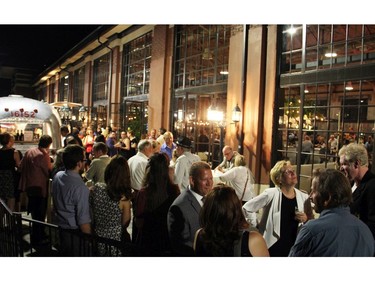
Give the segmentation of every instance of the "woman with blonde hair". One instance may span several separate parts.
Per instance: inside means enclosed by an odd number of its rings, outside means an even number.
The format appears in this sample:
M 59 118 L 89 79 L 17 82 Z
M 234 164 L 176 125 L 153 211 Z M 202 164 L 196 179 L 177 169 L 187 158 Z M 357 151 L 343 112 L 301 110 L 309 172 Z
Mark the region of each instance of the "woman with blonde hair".
M 89 166 L 91 162 L 90 157 L 90 155 L 92 152 L 93 147 L 95 139 L 94 133 L 91 127 L 88 127 L 86 130 L 86 134 L 83 139 L 82 142 L 85 149 L 86 158 L 87 160 L 85 169 L 86 167 L 86 170 Z
M 256 231 L 248 231 L 249 225 L 246 220 L 241 208 L 241 203 L 232 187 L 219 185 L 214 187 L 205 197 L 204 203 L 200 213 L 200 223 L 202 227 L 196 233 L 194 241 L 194 249 L 196 256 L 206 256 L 210 257 L 229 256 L 241 256 L 268 257 L 269 255 L 263 236 Z
M 313 217 L 311 205 L 308 195 L 295 187 L 297 183 L 297 176 L 290 162 L 285 160 L 281 160 L 276 163 L 269 173 L 272 181 L 277 187 L 267 189 L 262 193 L 249 201 L 242 207 L 245 213 L 248 218 L 252 218 L 254 214 L 263 208 L 262 217 L 257 227 L 265 239 L 271 256 L 287 256 L 296 239 L 298 228 L 304 223 Z
M 160 141 L 155 140 L 151 140 L 153 149 L 154 154 L 155 153 L 160 153 L 161 145 L 159 142 Z

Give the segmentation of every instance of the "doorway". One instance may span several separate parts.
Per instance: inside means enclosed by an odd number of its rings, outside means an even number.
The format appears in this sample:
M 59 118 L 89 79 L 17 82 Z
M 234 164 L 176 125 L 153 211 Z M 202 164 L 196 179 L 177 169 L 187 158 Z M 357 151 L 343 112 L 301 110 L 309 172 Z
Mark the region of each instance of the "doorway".
M 188 93 L 175 97 L 174 106 L 173 122 L 174 130 L 174 138 L 176 139 L 180 136 L 185 136 L 192 140 L 193 144 L 192 152 L 198 154 L 203 161 L 207 161 L 213 169 L 221 162 L 222 158 L 221 152 L 223 145 L 223 139 L 225 139 L 225 126 L 216 122 L 208 120 L 208 110 L 214 108 L 224 113 L 223 120 L 225 120 L 226 104 L 227 102 L 226 93 Z
M 122 127 L 126 130 L 131 129 L 134 133 L 137 138 L 140 139 L 142 138 L 142 135 L 147 134 L 148 128 L 148 101 L 125 101 L 123 111 L 124 111 L 122 123 Z

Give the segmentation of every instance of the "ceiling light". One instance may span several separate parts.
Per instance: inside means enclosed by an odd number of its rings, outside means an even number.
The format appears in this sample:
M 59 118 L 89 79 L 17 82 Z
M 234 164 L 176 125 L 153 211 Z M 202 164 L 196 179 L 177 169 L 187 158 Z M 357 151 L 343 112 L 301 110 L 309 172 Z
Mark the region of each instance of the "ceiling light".
M 346 84 L 345 89 L 345 90 L 350 91 L 354 90 L 353 89 L 352 83 L 350 81 Z
M 227 75 L 230 73 L 226 70 L 221 70 L 220 73 L 222 75 Z
M 325 53 L 325 57 L 330 58 L 332 58 L 337 57 L 337 53 L 333 52 L 327 52 L 329 53 Z

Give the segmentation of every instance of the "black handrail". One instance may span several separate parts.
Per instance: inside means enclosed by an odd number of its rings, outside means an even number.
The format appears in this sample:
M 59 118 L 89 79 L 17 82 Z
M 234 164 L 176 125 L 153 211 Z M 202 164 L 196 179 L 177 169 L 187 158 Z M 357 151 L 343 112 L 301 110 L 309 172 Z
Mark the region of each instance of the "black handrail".
M 137 256 L 136 246 L 129 242 L 123 242 L 98 236 L 94 234 L 86 234 L 76 230 L 62 229 L 56 225 L 35 220 L 29 218 L 23 217 L 21 213 L 12 212 L 7 206 L 4 201 L 0 199 L 0 256 L 12 257 L 33 256 L 79 256 L 83 257 L 108 256 Z M 30 238 L 32 226 L 37 224 L 42 228 L 45 235 L 38 243 L 34 243 Z

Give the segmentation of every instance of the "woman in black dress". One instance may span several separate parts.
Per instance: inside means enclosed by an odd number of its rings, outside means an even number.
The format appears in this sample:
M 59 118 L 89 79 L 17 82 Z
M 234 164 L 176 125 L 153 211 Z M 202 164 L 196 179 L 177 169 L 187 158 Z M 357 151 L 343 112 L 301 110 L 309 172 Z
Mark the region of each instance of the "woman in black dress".
M 138 231 L 135 243 L 138 245 L 140 252 L 142 256 L 169 256 L 171 253 L 167 224 L 167 215 L 169 208 L 180 192 L 178 185 L 174 184 L 169 177 L 169 158 L 167 154 L 163 153 L 155 153 L 150 157 L 149 162 L 146 168 L 145 187 L 138 192 L 136 200 L 136 212 L 134 218 Z
M 14 136 L 8 133 L 0 134 L 0 142 L 2 146 L 0 150 L 0 198 L 4 200 L 7 204 L 10 210 L 14 211 L 15 205 L 15 193 L 16 167 L 19 167 L 20 161 L 20 156 L 18 151 L 13 148 L 15 140 Z
M 129 158 L 135 155 L 136 155 L 137 151 L 138 140 L 136 136 L 134 134 L 132 130 L 128 130 L 127 133 L 127 135 L 130 141 L 130 153 Z

